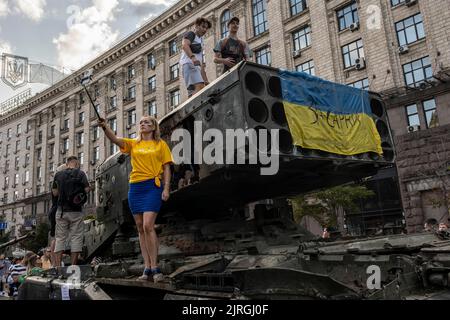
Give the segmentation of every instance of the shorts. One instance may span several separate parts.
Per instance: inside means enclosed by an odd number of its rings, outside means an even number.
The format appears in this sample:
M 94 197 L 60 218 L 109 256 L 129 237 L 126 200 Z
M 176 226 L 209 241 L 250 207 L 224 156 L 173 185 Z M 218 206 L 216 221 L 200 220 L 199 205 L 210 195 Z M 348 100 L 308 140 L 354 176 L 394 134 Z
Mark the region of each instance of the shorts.
M 55 236 L 56 240 L 55 245 L 55 252 L 60 252 L 66 250 L 66 244 L 69 243 L 71 252 L 82 252 L 83 243 L 84 223 L 84 214 L 81 212 L 64 212 L 61 218 L 61 210 L 59 207 L 56 213 L 56 229 Z
M 192 95 L 195 90 L 195 85 L 198 84 L 203 84 L 204 80 L 201 73 L 201 66 L 195 66 L 195 65 L 191 63 L 187 63 L 183 65 L 183 77 L 185 82 L 189 97 L 192 96 Z
M 162 203 L 162 196 L 163 188 L 155 186 L 155 179 L 145 181 L 136 183 L 130 183 L 129 188 L 128 197 L 129 207 L 133 215 L 138 214 L 142 214 L 145 212 L 150 212 L 159 213 Z

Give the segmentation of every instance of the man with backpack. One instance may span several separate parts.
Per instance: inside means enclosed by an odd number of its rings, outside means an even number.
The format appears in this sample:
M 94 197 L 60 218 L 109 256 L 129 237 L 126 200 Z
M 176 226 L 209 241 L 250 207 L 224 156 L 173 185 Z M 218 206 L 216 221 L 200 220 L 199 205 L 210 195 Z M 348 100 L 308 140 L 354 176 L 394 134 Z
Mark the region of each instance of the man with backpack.
M 84 215 L 82 209 L 87 200 L 87 194 L 90 190 L 89 183 L 86 174 L 79 169 L 78 157 L 74 156 L 70 156 L 67 160 L 67 169 L 59 172 L 55 175 L 52 187 L 52 192 L 54 196 L 58 196 L 58 208 L 56 214 L 56 225 L 55 236 L 56 240 L 55 247 L 55 266 L 61 266 L 62 255 L 65 249 L 68 238 L 70 235 L 71 261 L 72 265 L 76 265 L 78 261 L 78 257 L 82 250 L 83 232 L 83 223 Z
M 215 55 L 214 62 L 217 64 L 224 64 L 223 74 L 229 70 L 236 65 L 243 61 L 247 60 L 251 55 L 251 53 L 248 45 L 245 41 L 238 39 L 237 34 L 239 30 L 239 25 L 240 21 L 238 17 L 232 17 L 228 23 L 229 36 L 224 38 L 219 41 L 214 49 Z

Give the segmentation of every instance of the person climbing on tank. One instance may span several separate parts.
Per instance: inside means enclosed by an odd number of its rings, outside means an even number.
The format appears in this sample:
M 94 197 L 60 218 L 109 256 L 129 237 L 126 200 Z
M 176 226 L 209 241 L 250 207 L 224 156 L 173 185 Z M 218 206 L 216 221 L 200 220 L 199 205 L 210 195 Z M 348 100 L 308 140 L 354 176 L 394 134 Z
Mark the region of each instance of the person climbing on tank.
M 158 122 L 154 117 L 144 116 L 139 123 L 139 132 L 136 139 L 118 138 L 114 133 L 106 124 L 105 119 L 99 119 L 97 124 L 104 129 L 107 138 L 119 147 L 121 152 L 126 154 L 130 154 L 132 169 L 129 180 L 129 188 L 128 199 L 129 207 L 132 213 L 138 230 L 140 246 L 145 265 L 144 274 L 138 278 L 141 280 L 148 280 L 153 279 L 154 282 L 158 282 L 164 279 L 158 264 L 158 239 L 155 230 L 155 222 L 163 201 L 168 201 L 170 194 L 171 171 L 170 166 L 173 162 L 173 158 L 170 150 L 166 142 L 160 138 L 160 131 Z M 163 175 L 163 182 L 160 180 Z

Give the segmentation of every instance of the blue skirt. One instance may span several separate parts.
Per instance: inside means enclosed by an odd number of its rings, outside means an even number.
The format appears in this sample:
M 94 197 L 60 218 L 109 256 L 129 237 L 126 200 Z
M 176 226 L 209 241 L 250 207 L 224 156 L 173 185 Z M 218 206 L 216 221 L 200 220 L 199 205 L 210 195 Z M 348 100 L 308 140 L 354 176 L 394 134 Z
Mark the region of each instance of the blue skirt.
M 161 207 L 162 201 L 162 196 L 163 188 L 161 187 L 158 188 L 155 184 L 154 179 L 136 183 L 130 183 L 129 186 L 128 199 L 129 207 L 133 215 L 138 214 L 142 214 L 145 212 L 152 212 L 159 213 Z

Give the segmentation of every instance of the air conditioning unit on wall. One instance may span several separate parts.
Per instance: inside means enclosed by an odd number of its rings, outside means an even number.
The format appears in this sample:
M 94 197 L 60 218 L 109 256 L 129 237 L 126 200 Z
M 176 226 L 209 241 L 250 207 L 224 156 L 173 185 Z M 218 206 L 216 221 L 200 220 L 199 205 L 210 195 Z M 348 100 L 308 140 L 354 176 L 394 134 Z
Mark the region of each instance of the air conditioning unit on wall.
M 410 133 L 420 131 L 420 125 L 412 125 L 407 127 L 407 132 Z
M 398 49 L 400 54 L 405 54 L 409 52 L 409 47 L 406 45 L 402 45 L 404 46 L 400 46 Z

